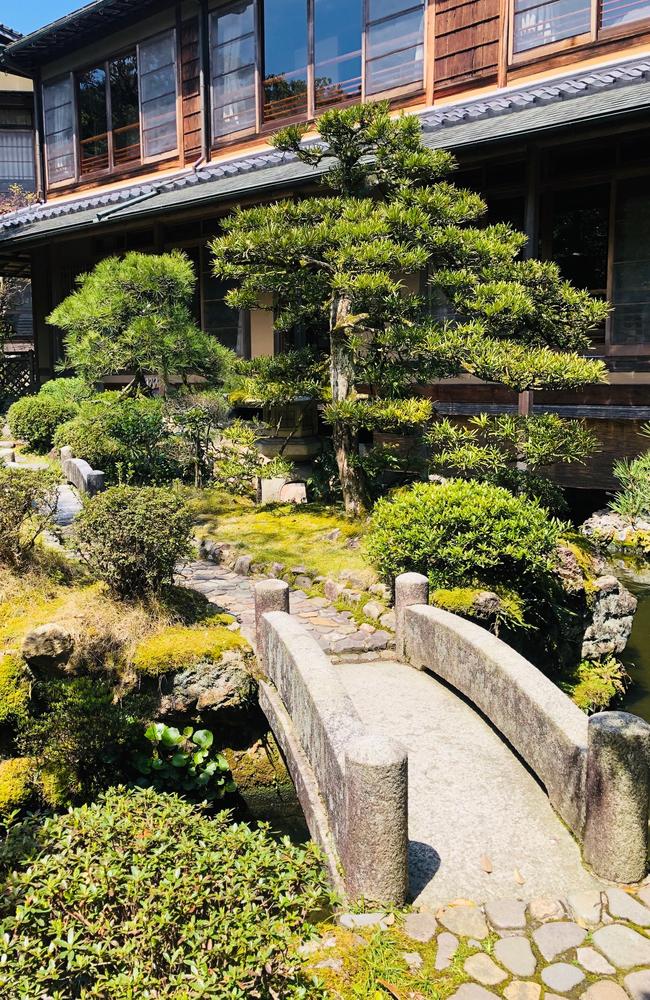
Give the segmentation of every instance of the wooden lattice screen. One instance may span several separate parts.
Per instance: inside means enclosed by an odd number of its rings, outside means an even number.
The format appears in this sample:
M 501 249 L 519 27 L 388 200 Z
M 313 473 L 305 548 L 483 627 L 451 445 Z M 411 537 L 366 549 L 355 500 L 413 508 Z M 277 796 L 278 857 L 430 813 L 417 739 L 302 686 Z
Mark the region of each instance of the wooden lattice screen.
M 34 392 L 36 387 L 35 356 L 32 350 L 11 354 L 0 354 L 0 407 L 5 406 L 16 399 Z

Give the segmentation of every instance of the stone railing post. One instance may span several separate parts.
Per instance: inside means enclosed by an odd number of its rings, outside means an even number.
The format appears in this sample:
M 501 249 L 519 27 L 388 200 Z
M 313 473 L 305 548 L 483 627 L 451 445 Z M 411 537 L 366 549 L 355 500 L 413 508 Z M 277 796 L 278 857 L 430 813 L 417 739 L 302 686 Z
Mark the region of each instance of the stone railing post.
M 346 886 L 350 897 L 382 904 L 405 905 L 408 892 L 408 759 L 406 751 L 397 743 L 383 736 L 363 735 L 350 740 L 345 753 L 345 806 L 346 812 L 344 841 L 341 847 L 341 856 L 346 875 Z
M 644 879 L 648 870 L 648 825 L 650 802 L 650 725 L 634 715 L 622 712 L 602 712 L 589 718 L 586 788 L 586 816 L 584 840 L 584 858 L 597 875 L 616 882 L 631 883 Z
M 415 605 L 428 605 L 429 595 L 429 584 L 426 576 L 415 573 L 406 573 L 398 576 L 395 581 L 395 611 L 396 631 L 395 635 L 396 647 L 396 655 L 398 660 L 405 660 L 406 654 L 405 614 L 407 607 Z
M 266 667 L 264 646 L 262 634 L 262 616 L 268 612 L 274 612 L 278 611 L 289 613 L 290 609 L 290 591 L 287 583 L 277 579 L 267 579 L 256 584 L 254 588 L 255 614 L 255 628 L 257 655 L 263 667 Z

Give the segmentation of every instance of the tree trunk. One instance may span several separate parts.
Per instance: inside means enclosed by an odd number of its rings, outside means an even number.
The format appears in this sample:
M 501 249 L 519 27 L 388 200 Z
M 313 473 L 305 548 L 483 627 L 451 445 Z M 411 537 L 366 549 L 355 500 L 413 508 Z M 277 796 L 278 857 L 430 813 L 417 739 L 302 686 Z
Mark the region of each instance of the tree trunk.
M 346 513 L 356 517 L 362 514 L 367 504 L 367 496 L 363 473 L 359 464 L 359 443 L 358 432 L 343 421 L 335 421 L 333 427 L 333 443 Z M 348 296 L 339 296 L 332 302 L 330 325 L 330 374 L 332 398 L 333 403 L 344 402 L 350 395 L 354 387 L 354 369 L 348 346 L 348 336 L 346 321 L 351 311 L 351 304 Z

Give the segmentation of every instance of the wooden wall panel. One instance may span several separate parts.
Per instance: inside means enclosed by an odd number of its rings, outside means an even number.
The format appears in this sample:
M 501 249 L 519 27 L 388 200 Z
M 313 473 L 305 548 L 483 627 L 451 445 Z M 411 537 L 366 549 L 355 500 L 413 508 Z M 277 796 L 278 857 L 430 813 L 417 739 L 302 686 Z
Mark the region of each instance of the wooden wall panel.
M 500 22 L 500 0 L 439 0 L 436 4 L 434 53 L 435 63 L 434 87 L 436 92 L 496 78 L 498 73 Z
M 192 162 L 200 158 L 202 149 L 202 126 L 200 78 L 199 22 L 197 17 L 186 21 L 182 24 L 181 47 L 182 109 L 183 123 L 184 151 L 186 162 Z

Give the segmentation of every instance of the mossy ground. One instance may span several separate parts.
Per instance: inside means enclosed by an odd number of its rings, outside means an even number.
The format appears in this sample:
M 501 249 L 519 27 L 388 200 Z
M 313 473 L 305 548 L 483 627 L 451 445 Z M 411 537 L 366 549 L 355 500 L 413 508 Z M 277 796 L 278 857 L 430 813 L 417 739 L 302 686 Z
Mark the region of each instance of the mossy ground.
M 303 565 L 309 574 L 336 577 L 346 571 L 362 575 L 368 586 L 377 580 L 377 575 L 368 562 L 361 547 L 349 547 L 363 537 L 367 529 L 366 521 L 349 519 L 339 509 L 314 504 L 298 505 L 268 505 L 261 507 L 246 499 L 228 496 L 216 489 L 190 493 L 190 503 L 195 513 L 198 537 L 230 543 L 253 557 L 253 563 L 282 563 L 289 569 L 294 566 Z M 335 531 L 341 532 L 336 538 L 326 537 Z
M 170 626 L 148 637 L 136 646 L 131 663 L 139 675 L 158 676 L 174 670 L 186 669 L 202 662 L 218 662 L 226 651 L 238 649 L 242 650 L 249 648 L 247 642 L 240 636 L 228 630 L 223 620 L 234 620 L 229 616 L 216 616 L 214 623 L 201 626 Z
M 18 757 L 0 761 L 0 818 L 6 817 L 15 810 L 25 808 L 29 803 L 33 795 L 34 763 L 29 757 Z

